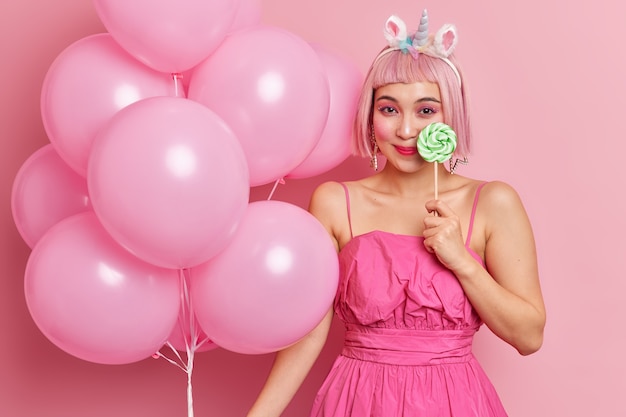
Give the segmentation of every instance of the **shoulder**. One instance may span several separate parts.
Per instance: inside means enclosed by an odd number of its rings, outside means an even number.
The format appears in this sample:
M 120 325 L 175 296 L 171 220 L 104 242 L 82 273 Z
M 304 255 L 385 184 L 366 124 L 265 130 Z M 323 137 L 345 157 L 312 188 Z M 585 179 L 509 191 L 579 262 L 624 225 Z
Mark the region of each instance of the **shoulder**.
M 309 212 L 319 220 L 333 237 L 337 240 L 342 230 L 343 225 L 347 216 L 347 206 L 346 193 L 343 185 L 338 182 L 330 181 L 321 184 L 314 190 L 311 196 L 309 207 Z
M 335 208 L 342 204 L 345 208 L 346 194 L 344 187 L 341 183 L 333 181 L 321 183 L 313 192 L 311 198 L 309 210 L 321 209 L 325 210 Z
M 311 208 L 318 208 L 330 210 L 340 210 L 343 215 L 352 201 L 361 201 L 364 195 L 371 191 L 371 184 L 368 183 L 369 178 L 359 180 L 339 182 L 333 181 L 324 182 L 315 189 L 311 197 Z
M 493 181 L 485 184 L 480 192 L 479 205 L 479 211 L 483 216 L 486 221 L 486 230 L 488 234 L 496 231 L 505 229 L 511 232 L 515 229 L 518 233 L 520 228 L 525 229 L 530 227 L 529 220 L 522 201 L 517 191 L 510 185 L 501 181 Z
M 480 198 L 479 200 L 482 207 L 490 211 L 490 214 L 497 214 L 497 212 L 506 211 L 509 209 L 518 208 L 522 206 L 522 202 L 516 190 L 510 185 L 501 181 L 492 181 L 484 184 L 484 185 L 480 193 Z

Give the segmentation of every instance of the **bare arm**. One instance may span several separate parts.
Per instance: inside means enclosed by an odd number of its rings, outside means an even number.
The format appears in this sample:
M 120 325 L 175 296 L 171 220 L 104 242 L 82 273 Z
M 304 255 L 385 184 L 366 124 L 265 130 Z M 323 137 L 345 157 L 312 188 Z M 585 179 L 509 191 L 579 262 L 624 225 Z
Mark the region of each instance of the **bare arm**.
M 436 253 L 441 262 L 454 272 L 470 301 L 485 324 L 499 337 L 517 349 L 520 354 L 526 355 L 537 351 L 542 344 L 546 315 L 539 280 L 534 239 L 530 223 L 517 193 L 508 185 L 498 182 L 488 184 L 481 193 L 479 207 L 485 219 L 484 240 L 486 270 L 465 249 L 459 230 L 458 219 L 444 203 L 434 201 L 427 203 L 428 210 L 438 210 L 440 218 L 427 217 L 425 234 L 427 247 Z
M 280 416 L 300 387 L 320 353 L 325 343 L 329 330 L 333 313 L 331 308 L 317 328 L 295 344 L 278 352 L 267 380 L 255 403 L 248 413 L 248 417 L 261 417 Z

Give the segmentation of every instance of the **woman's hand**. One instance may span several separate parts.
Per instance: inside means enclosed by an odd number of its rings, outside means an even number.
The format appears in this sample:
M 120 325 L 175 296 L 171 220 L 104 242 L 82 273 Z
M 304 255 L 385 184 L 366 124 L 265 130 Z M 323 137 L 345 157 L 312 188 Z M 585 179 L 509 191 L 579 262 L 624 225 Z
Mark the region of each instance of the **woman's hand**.
M 439 200 L 431 200 L 426 203 L 425 207 L 431 215 L 425 217 L 424 222 L 425 228 L 423 233 L 424 239 L 424 245 L 427 251 L 436 255 L 439 260 L 444 266 L 453 271 L 461 269 L 465 262 L 473 259 L 467 250 L 464 242 L 459 218 L 453 210 L 445 203 Z

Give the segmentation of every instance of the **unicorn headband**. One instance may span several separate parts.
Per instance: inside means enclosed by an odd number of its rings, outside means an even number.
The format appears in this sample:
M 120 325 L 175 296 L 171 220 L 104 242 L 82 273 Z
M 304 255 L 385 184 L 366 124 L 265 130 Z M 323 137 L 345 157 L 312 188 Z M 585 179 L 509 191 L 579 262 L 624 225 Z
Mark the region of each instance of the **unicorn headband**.
M 438 30 L 434 36 L 428 36 L 428 18 L 427 11 L 424 9 L 422 13 L 419 26 L 416 32 L 410 35 L 407 30 L 406 24 L 396 15 L 390 16 L 386 22 L 384 30 L 384 35 L 390 47 L 381 52 L 375 60 L 393 51 L 400 51 L 405 54 L 410 53 L 414 59 L 417 59 L 420 53 L 440 59 L 447 63 L 454 72 L 459 83 L 461 86 L 461 78 L 457 69 L 454 65 L 448 58 L 455 49 L 458 40 L 456 28 L 453 24 L 445 24 Z

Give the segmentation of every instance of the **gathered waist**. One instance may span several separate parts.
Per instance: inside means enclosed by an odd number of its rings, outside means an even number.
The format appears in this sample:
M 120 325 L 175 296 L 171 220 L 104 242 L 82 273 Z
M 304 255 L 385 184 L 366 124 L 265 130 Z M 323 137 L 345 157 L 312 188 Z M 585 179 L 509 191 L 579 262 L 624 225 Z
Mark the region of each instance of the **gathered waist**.
M 366 327 L 347 323 L 342 355 L 348 357 L 361 360 L 390 364 L 405 365 L 429 365 L 466 362 L 472 358 L 472 345 L 473 337 L 477 329 L 451 330 L 421 330 L 376 328 Z

